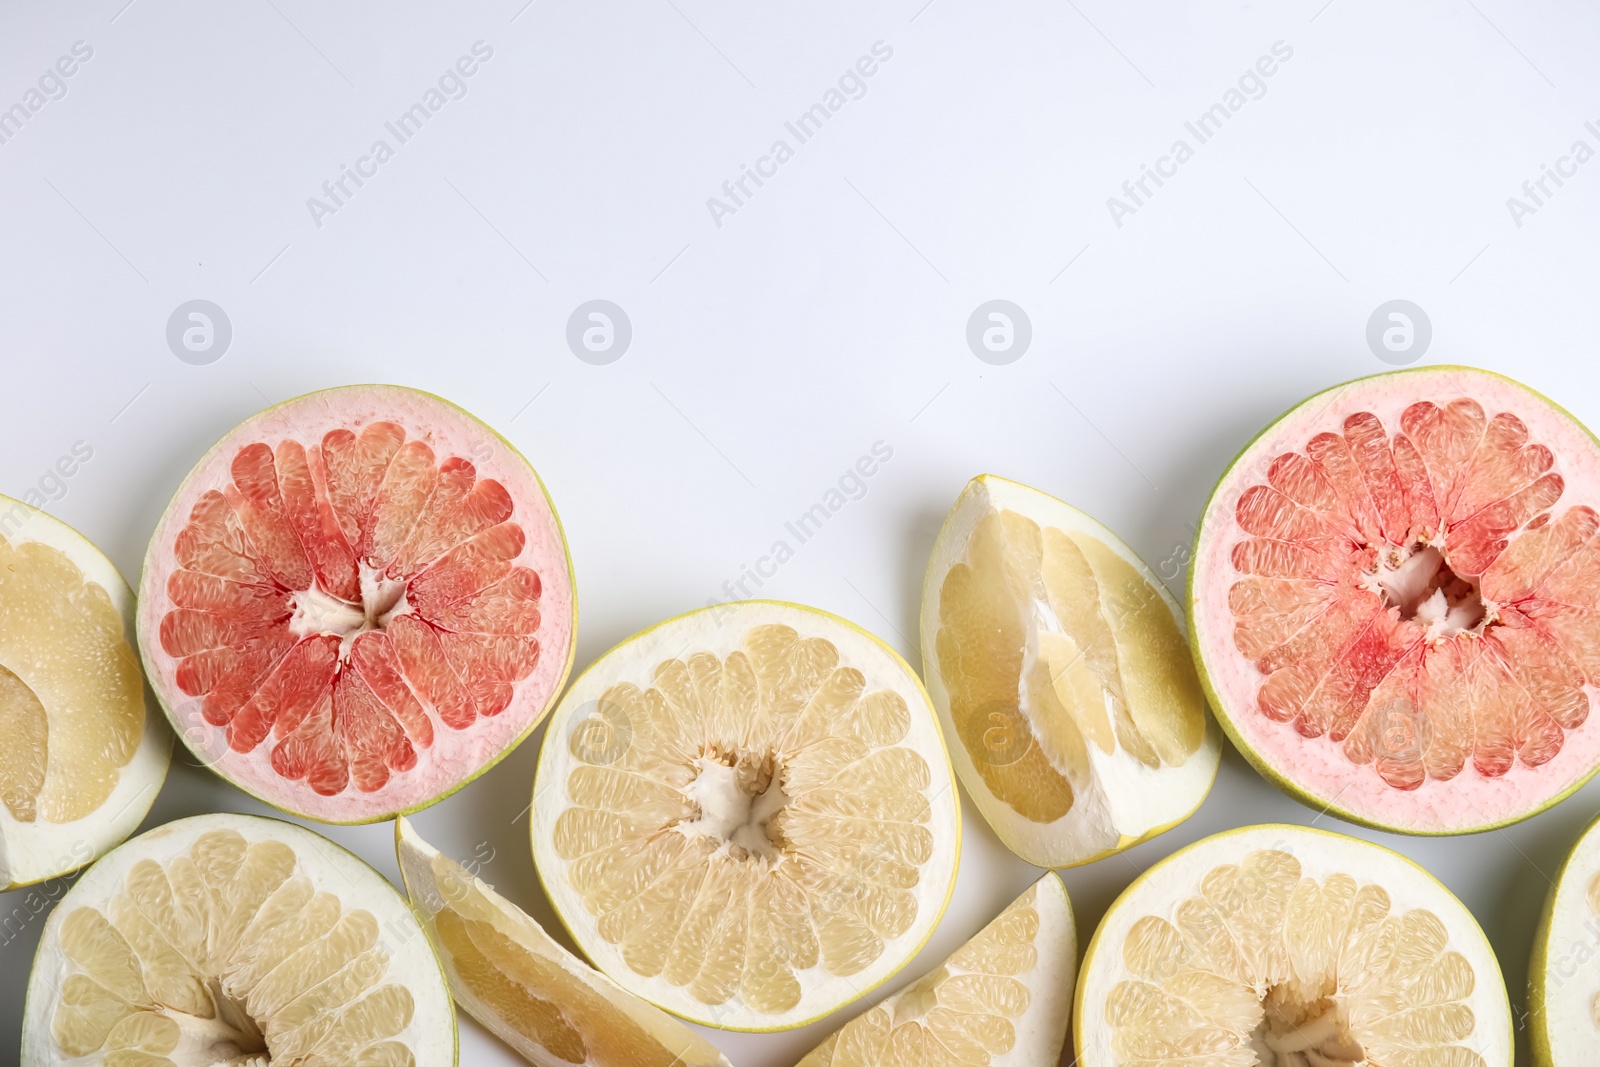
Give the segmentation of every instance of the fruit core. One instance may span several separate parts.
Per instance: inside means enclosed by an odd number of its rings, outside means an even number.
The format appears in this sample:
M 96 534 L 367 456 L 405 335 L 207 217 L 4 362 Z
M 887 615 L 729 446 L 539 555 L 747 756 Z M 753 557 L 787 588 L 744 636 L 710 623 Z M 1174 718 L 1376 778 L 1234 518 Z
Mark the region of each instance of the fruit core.
M 291 599 L 293 610 L 289 623 L 290 633 L 301 639 L 325 634 L 340 638 L 340 663 L 348 658 L 352 642 L 360 634 L 370 631 L 385 631 L 395 617 L 411 612 L 405 596 L 407 583 L 393 579 L 363 561 L 359 566 L 359 600 L 351 601 L 327 592 L 316 586 L 293 593 Z
M 1372 576 L 1372 583 L 1387 607 L 1395 609 L 1401 621 L 1415 620 L 1428 629 L 1429 637 L 1436 640 L 1465 632 L 1481 633 L 1494 619 L 1482 596 L 1478 581 L 1470 577 L 1458 576 L 1449 565 L 1445 552 L 1421 539 L 1407 547 L 1385 546 L 1377 550 L 1376 572 Z
M 791 799 L 784 789 L 782 765 L 775 753 L 758 756 L 712 747 L 693 763 L 694 777 L 685 793 L 695 805 L 695 816 L 679 824 L 679 829 L 690 835 L 701 835 L 726 844 L 733 859 L 772 862 L 779 858 L 787 844 L 776 822 Z
M 1317 1067 L 1353 1067 L 1366 1061 L 1365 1050 L 1352 1033 L 1347 1019 L 1331 995 L 1309 999 L 1296 982 L 1272 986 L 1263 1000 L 1264 1018 L 1253 1036 L 1259 1061 L 1265 1065 L 1314 1063 Z

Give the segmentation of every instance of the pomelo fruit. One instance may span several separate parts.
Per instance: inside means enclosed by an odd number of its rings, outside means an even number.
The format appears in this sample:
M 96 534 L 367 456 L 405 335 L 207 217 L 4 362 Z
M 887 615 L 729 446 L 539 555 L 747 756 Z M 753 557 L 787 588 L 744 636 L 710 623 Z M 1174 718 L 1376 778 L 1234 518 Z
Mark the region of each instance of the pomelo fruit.
M 1060 877 L 1048 872 L 943 964 L 846 1024 L 803 1060 L 797 1067 L 1052 1067 L 1059 1063 L 1067 1036 L 1076 968 L 1076 934 L 1072 909 Z
M 1429 367 L 1369 377 L 1320 393 L 1288 412 L 1247 446 L 1219 481 L 1198 531 L 1189 595 L 1191 638 L 1212 705 L 1235 744 L 1260 771 L 1309 805 L 1366 825 L 1404 833 L 1443 834 L 1485 830 L 1526 818 L 1573 792 L 1600 767 L 1600 731 L 1589 721 L 1600 662 L 1600 447 L 1583 426 L 1549 401 L 1506 377 L 1464 367 Z
M 1110 530 L 1075 508 L 1034 488 L 986 474 L 971 481 L 953 506 L 935 542 L 924 584 L 921 627 L 926 680 L 951 748 L 957 774 L 996 833 L 1018 856 L 1040 867 L 1081 865 L 1149 839 L 1188 817 L 1201 804 L 1215 779 L 1220 757 L 1220 732 L 1210 720 L 1186 641 L 1178 604 L 1140 558 Z
M 556 911 L 586 955 L 623 988 L 684 1018 L 727 1030 L 772 1031 L 805 1025 L 866 994 L 903 967 L 929 938 L 953 890 L 960 844 L 959 801 L 935 716 L 916 674 L 887 644 L 842 619 L 815 609 L 780 602 L 748 601 L 689 612 L 630 637 L 596 661 L 571 685 L 552 716 L 536 773 L 531 834 L 536 867 Z
M 555 942 L 535 921 L 465 869 L 424 842 L 404 817 L 396 820 L 396 846 L 400 869 L 413 906 L 440 952 L 453 993 L 460 1006 L 537 1067 L 730 1067 L 719 1051 L 680 1022 L 625 991 Z
M 1571 851 L 1549 895 L 1537 932 L 1529 972 L 1529 1033 L 1536 1067 L 1593 1067 L 1600 1049 L 1600 938 L 1600 821 L 1591 824 Z
M 207 452 L 180 487 L 157 527 L 145 562 L 139 611 L 140 643 L 151 682 L 180 736 L 193 752 L 231 783 L 284 811 L 327 822 L 358 823 L 419 809 L 458 789 L 509 751 L 538 724 L 566 679 L 573 653 L 575 602 L 570 563 L 558 519 L 536 473 L 511 445 L 466 412 L 430 394 L 393 386 L 352 386 L 309 394 L 268 409 L 243 422 Z
M 1509 1004 L 1497 960 L 1471 913 L 1426 871 L 1389 849 L 1342 835 L 1295 826 L 1265 825 L 1226 831 L 1177 852 L 1146 871 L 1114 903 L 1089 944 L 1078 986 L 1074 1025 L 1079 1067 L 1513 1067 L 1513 1039 Z
M 37 1067 L 93 1064 L 108 1067 L 265 1067 L 270 1064 L 384 1067 L 447 1067 L 457 1061 L 454 1010 L 439 962 L 403 897 L 377 872 L 335 844 L 297 825 L 253 816 L 214 814 L 174 821 L 132 839 L 95 864 L 60 901 L 45 926 L 31 975 L 23 1026 L 22 1062 Z
M 82 868 L 133 831 L 151 807 L 169 768 L 171 734 L 146 702 L 144 679 L 134 647 L 134 597 L 118 570 L 92 543 L 65 524 L 21 502 L 0 495 L 0 892 Z

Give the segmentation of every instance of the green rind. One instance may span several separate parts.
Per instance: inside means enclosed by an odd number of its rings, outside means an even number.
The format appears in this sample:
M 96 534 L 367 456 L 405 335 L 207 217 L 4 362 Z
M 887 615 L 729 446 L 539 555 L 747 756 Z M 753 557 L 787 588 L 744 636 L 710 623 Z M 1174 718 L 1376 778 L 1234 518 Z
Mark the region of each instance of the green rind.
M 919 674 L 893 647 L 874 633 L 841 616 L 813 606 L 771 599 L 754 599 L 692 609 L 667 618 L 634 633 L 608 649 L 574 679 L 569 689 L 577 686 L 611 654 L 650 633 L 700 613 L 731 610 L 747 604 L 765 604 L 797 609 L 825 617 L 861 634 L 878 645 L 906 670 L 921 692 L 940 744 L 949 778 L 956 793 L 954 858 L 953 873 L 936 917 L 921 941 L 905 956 L 904 960 L 873 985 L 857 991 L 856 996 L 808 1019 L 779 1027 L 734 1027 L 684 1015 L 628 988 L 628 992 L 676 1018 L 726 1032 L 757 1034 L 787 1033 L 813 1024 L 860 1001 L 899 975 L 924 949 L 941 924 L 955 890 L 963 843 L 963 822 L 958 783 L 938 716 Z M 544 752 L 541 748 L 530 801 L 529 818 L 530 851 L 534 854 L 534 867 L 540 886 L 560 923 L 587 963 L 616 980 L 590 957 L 551 888 L 549 875 L 538 865 L 535 838 L 538 817 L 531 805 L 536 802 L 539 777 L 545 769 Z
M 355 853 L 322 834 L 286 819 L 243 813 L 210 813 L 173 820 L 151 830 L 176 826 L 195 818 L 205 818 L 220 814 L 234 818 L 286 824 L 315 835 L 369 870 L 392 889 L 415 918 L 415 912 L 407 892 L 394 884 L 372 865 Z M 428 939 L 446 998 L 452 1033 L 452 1059 L 450 1067 L 459 1067 L 459 1024 L 446 970 L 437 950 Z M 30 967 L 30 978 L 24 997 L 23 1021 L 27 1019 L 27 1001 L 32 992 L 32 972 L 37 969 L 40 954 L 44 946 L 44 940 L 41 936 Z M 42 1058 L 29 1056 L 29 1031 L 24 1025 L 22 1039 L 22 1061 L 29 1064 L 44 1062 Z M 103 858 L 139 840 L 142 834 L 128 839 L 104 854 Z M 426 929 L 419 922 L 419 929 L 426 939 Z
M 1268 823 L 1237 827 L 1208 836 L 1166 856 L 1135 878 L 1118 896 L 1104 914 L 1085 951 L 1078 973 L 1078 982 L 1074 993 L 1072 1030 L 1076 1062 L 1082 1063 L 1085 1045 L 1084 1030 L 1086 985 L 1095 956 L 1111 916 L 1138 887 L 1156 878 L 1161 871 L 1179 857 L 1209 843 L 1243 833 L 1264 830 L 1279 830 L 1316 835 L 1346 841 L 1356 841 L 1393 854 L 1433 882 L 1460 906 L 1491 960 L 1496 961 L 1494 976 L 1498 981 L 1506 1011 L 1505 1017 L 1508 1034 L 1516 1033 L 1503 973 L 1498 965 L 1498 957 L 1477 919 L 1460 899 L 1423 866 L 1403 854 L 1379 844 L 1332 831 L 1296 824 Z
M 961 498 L 974 482 L 987 481 L 1006 482 L 1040 494 L 1085 517 L 1123 545 L 1152 580 L 1152 586 L 1175 616 L 1182 618 L 1191 651 L 1195 645 L 1192 639 L 1192 619 L 1138 552 L 1108 526 L 1074 505 L 1025 483 L 990 473 L 983 473 L 971 478 L 948 511 L 934 540 L 935 549 L 943 541 Z M 1210 781 L 1192 808 L 1170 822 L 1154 827 L 1137 838 L 1125 838 L 1114 847 L 1054 870 L 1075 869 L 1119 854 L 1162 835 L 1184 823 L 1198 811 L 1214 788 L 1221 764 L 1220 758 L 1212 770 Z M 931 552 L 929 561 L 924 571 L 923 598 L 931 586 L 936 558 Z M 931 673 L 929 645 L 924 641 L 922 645 L 923 670 L 921 675 L 926 689 L 926 678 Z M 1220 717 L 1208 706 L 1207 735 L 1219 725 Z M 985 817 L 985 821 L 1010 851 L 1026 862 L 1034 862 L 1021 856 Z M 1201 673 L 1201 680 L 1209 705 L 1215 702 L 1206 678 Z M 956 775 L 962 789 L 967 788 Z M 974 803 L 982 816 L 982 807 Z M 935 709 L 936 721 L 941 718 Z M 941 737 L 944 728 L 939 722 Z
M 562 546 L 571 594 L 571 622 L 566 660 L 545 706 L 523 731 L 477 770 L 433 797 L 399 811 L 351 820 L 327 819 L 312 813 L 290 809 L 241 785 L 220 771 L 189 743 L 164 695 L 150 687 L 175 734 L 197 761 L 230 785 L 275 810 L 328 825 L 366 825 L 415 814 L 459 792 L 516 750 L 548 716 L 564 692 L 575 660 L 578 619 L 578 594 L 570 546 L 553 499 L 537 470 L 515 445 L 482 419 L 446 398 L 414 387 L 380 383 L 358 383 L 312 391 L 278 402 L 249 415 L 245 422 L 309 397 L 351 390 L 376 389 L 396 389 L 425 396 L 456 411 L 492 434 L 529 470 L 544 497 Z M 198 459 L 173 493 L 155 528 L 156 534 L 166 529 L 173 507 L 189 483 L 210 460 L 233 430 L 228 431 Z M 143 626 L 136 613 L 137 641 L 146 678 L 155 676 Z M 157 546 L 154 533 L 141 566 L 140 589 Z
M 1249 439 L 1225 468 L 1207 498 L 1195 536 L 1186 586 L 1185 608 L 1191 652 L 1204 690 L 1217 720 L 1233 746 L 1259 774 L 1297 802 L 1350 823 L 1376 830 L 1417 837 L 1446 837 L 1471 835 L 1504 829 L 1546 811 L 1573 795 L 1600 772 L 1600 763 L 1565 790 L 1522 815 L 1492 823 L 1447 830 L 1416 829 L 1375 820 L 1338 805 L 1337 798 L 1325 802 L 1268 765 L 1233 725 L 1233 718 L 1213 686 L 1196 628 L 1197 603 L 1194 581 L 1205 529 L 1205 520 L 1220 489 L 1255 443 L 1314 400 L 1362 381 L 1416 373 L 1465 372 L 1483 374 L 1507 382 L 1550 405 L 1586 433 L 1599 449 L 1600 438 L 1572 413 L 1542 393 L 1506 375 L 1481 368 L 1451 364 L 1404 368 L 1348 380 L 1313 394 L 1280 414 Z
M 1600 816 L 1587 825 L 1565 858 L 1546 896 L 1535 934 L 1528 972 L 1528 1029 L 1534 1067 L 1571 1067 L 1556 1064 L 1551 1046 L 1550 1021 L 1545 1011 L 1546 996 L 1545 981 L 1552 935 L 1556 898 L 1576 858 L 1579 848 L 1590 835 L 1600 831 Z
M 142 643 L 137 633 L 138 593 L 129 584 L 119 569 L 92 540 L 64 521 L 23 501 L 0 494 L 0 510 L 6 510 L 13 506 L 55 522 L 71 531 L 104 560 L 128 592 L 134 623 L 134 644 L 139 647 L 143 688 L 147 694 L 154 694 L 154 688 L 148 684 L 148 666 L 143 659 Z M 55 878 L 74 873 L 91 865 L 126 841 L 127 837 L 104 848 L 96 850 L 94 856 L 83 863 L 28 881 L 11 883 L 0 887 L 0 893 L 36 886 Z M 159 778 L 150 792 L 149 802 L 143 805 L 136 827 L 149 812 L 163 787 L 170 768 L 173 729 L 167 729 L 166 734 L 166 755 Z M 165 715 L 167 710 L 157 694 L 157 703 Z M 145 699 L 146 714 L 149 715 L 149 700 Z M 172 727 L 172 719 L 167 714 L 168 727 Z

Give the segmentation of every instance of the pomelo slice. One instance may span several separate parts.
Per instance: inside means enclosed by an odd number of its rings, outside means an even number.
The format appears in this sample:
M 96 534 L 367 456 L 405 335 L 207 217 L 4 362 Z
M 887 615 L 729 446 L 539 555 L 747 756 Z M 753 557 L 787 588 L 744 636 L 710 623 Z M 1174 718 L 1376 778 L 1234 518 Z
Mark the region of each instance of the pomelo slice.
M 1424 835 L 1478 831 L 1524 819 L 1570 794 L 1600 768 L 1600 732 L 1589 722 L 1600 665 L 1600 449 L 1583 426 L 1547 400 L 1507 378 L 1463 367 L 1410 369 L 1359 380 L 1314 396 L 1282 417 L 1247 447 L 1219 481 L 1199 531 L 1190 586 L 1190 634 L 1214 710 L 1238 747 L 1264 774 L 1310 805 L 1374 827 Z
M 586 955 L 622 987 L 686 1019 L 725 1029 L 768 1032 L 807 1024 L 866 994 L 904 966 L 931 935 L 953 890 L 960 843 L 959 806 L 937 721 L 916 675 L 888 645 L 834 615 L 793 604 L 754 600 L 691 612 L 637 634 L 601 657 L 572 684 L 552 717 L 535 778 L 531 840 L 537 869 L 558 914 Z
M 943 964 L 848 1023 L 800 1062 L 799 1067 L 1055 1067 L 1066 1042 L 1076 970 L 1076 934 L 1071 906 L 1059 876 L 1048 872 Z
M 133 831 L 153 804 L 169 766 L 171 735 L 146 705 L 144 679 L 134 648 L 134 594 L 111 562 L 93 544 L 65 524 L 21 502 L 0 495 L 0 891 L 30 884 L 83 867 Z
M 1100 523 L 1062 501 L 1019 483 L 987 474 L 972 480 L 958 499 L 937 537 L 925 579 L 921 628 L 927 685 L 951 744 L 953 763 L 968 792 L 1002 840 L 1022 858 L 1040 867 L 1081 865 L 1149 839 L 1188 817 L 1204 800 L 1217 774 L 1222 736 L 1209 717 L 1183 632 L 1177 602 L 1131 549 Z
M 396 845 L 401 873 L 411 900 L 444 961 L 453 994 L 460 1005 L 536 1067 L 730 1067 L 720 1052 L 683 1024 L 627 992 L 561 947 L 531 918 L 461 866 L 422 841 L 405 817 L 396 821 Z
M 461 409 L 427 393 L 393 386 L 353 386 L 304 395 L 248 418 L 209 451 L 183 483 L 156 529 L 145 563 L 139 614 L 140 643 L 152 684 L 185 744 L 224 778 L 279 809 L 327 822 L 364 823 L 419 809 L 458 789 L 509 751 L 538 724 L 566 679 L 573 652 L 576 600 L 560 523 L 533 468 L 505 441 Z
M 179 820 L 146 832 L 112 852 L 90 869 L 61 900 L 46 923 L 31 975 L 23 1028 L 22 1062 L 32 1065 L 131 1067 L 266 1067 L 267 1063 L 333 1067 L 446 1067 L 457 1061 L 453 1007 L 438 959 L 402 896 L 378 873 L 337 845 L 297 825 L 252 816 L 217 814 Z
M 1548 898 L 1535 939 L 1529 971 L 1529 1032 L 1536 1067 L 1593 1067 L 1600 1044 L 1600 954 L 1600 821 L 1591 824 L 1571 851 Z
M 1086 953 L 1077 993 L 1074 1026 L 1079 1067 L 1512 1067 L 1513 1043 L 1509 1003 L 1496 958 L 1471 913 L 1426 871 L 1386 848 L 1341 835 L 1294 826 L 1266 825 L 1228 831 L 1203 840 L 1161 861 L 1133 883 L 1107 912 Z

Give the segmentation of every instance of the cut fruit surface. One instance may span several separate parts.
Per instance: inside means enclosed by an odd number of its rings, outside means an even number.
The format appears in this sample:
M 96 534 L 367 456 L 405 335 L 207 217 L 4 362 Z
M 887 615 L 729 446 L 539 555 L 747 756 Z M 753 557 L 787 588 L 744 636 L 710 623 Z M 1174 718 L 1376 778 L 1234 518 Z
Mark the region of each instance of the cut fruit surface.
M 1567 858 L 1548 899 L 1536 936 L 1529 971 L 1529 1030 L 1535 1067 L 1592 1067 L 1600 1044 L 1600 915 L 1600 820 L 1590 825 Z
M 573 651 L 575 604 L 569 560 L 559 523 L 536 473 L 508 443 L 461 409 L 428 394 L 393 386 L 353 386 L 301 396 L 251 417 L 210 450 L 180 488 L 158 526 L 146 559 L 139 615 L 140 642 L 151 682 L 181 737 L 200 758 L 241 788 L 283 810 L 332 823 L 372 821 L 423 807 L 463 785 L 514 747 L 543 717 L 567 677 Z
M 1066 891 L 1058 875 L 1047 873 L 970 941 L 938 967 L 845 1025 L 799 1063 L 798 1067 L 1052 1067 L 1059 1062 L 1066 1041 L 1076 970 L 1076 930 Z
M 1315 396 L 1281 418 L 1245 449 L 1219 482 L 1199 531 L 1190 586 L 1190 626 L 1197 659 L 1221 723 L 1256 767 L 1310 805 L 1376 827 L 1411 833 L 1455 833 L 1486 829 L 1525 818 L 1571 793 L 1600 768 L 1600 731 L 1589 721 L 1600 671 L 1600 445 L 1567 413 L 1511 380 L 1468 368 L 1410 369 L 1356 381 Z
M 986 474 L 971 481 L 952 509 L 934 546 L 923 592 L 922 641 L 929 690 L 951 744 L 953 763 L 967 790 L 1002 840 L 1022 858 L 1040 867 L 1080 865 L 1148 839 L 1184 819 L 1200 805 L 1214 780 L 1220 757 L 1220 733 L 1210 720 L 1182 629 L 1177 602 L 1132 551 L 1102 524 L 1063 502 L 1019 483 Z
M 1161 861 L 1133 883 L 1108 911 L 1087 952 L 1078 989 L 1074 1028 L 1081 1067 L 1512 1067 L 1513 1049 L 1510 1009 L 1498 963 L 1482 931 L 1466 908 L 1424 870 L 1392 851 L 1354 838 L 1295 826 L 1256 826 L 1214 835 Z
M 800 1027 L 865 994 L 897 972 L 931 935 L 953 888 L 960 843 L 959 808 L 949 765 L 928 698 L 909 667 L 884 643 L 834 615 L 797 605 L 756 601 L 692 611 L 630 638 L 596 661 L 568 690 L 552 718 L 534 784 L 532 835 L 536 865 L 554 906 L 584 952 L 622 987 L 682 1017 L 725 1029 L 760 1031 Z
M 101 860 L 64 896 L 46 923 L 31 976 L 24 1021 L 22 1060 L 31 1065 L 104 1065 L 108 1067 L 270 1067 L 446 1067 L 456 1061 L 454 1014 L 441 966 L 403 897 L 368 865 L 325 839 L 293 824 L 244 815 L 205 815 L 169 823 L 131 840 Z
M 457 863 L 430 847 L 402 817 L 396 827 L 397 854 L 407 891 L 440 952 L 456 1002 L 536 1067 L 729 1067 L 719 1051 L 680 1022 L 629 993 L 557 944 L 535 921 Z
M 0 495 L 0 753 L 0 891 L 36 882 L 83 867 L 132 832 L 151 806 L 169 768 L 170 733 L 146 705 L 143 676 L 134 647 L 134 595 L 112 563 L 75 530 L 24 503 Z

